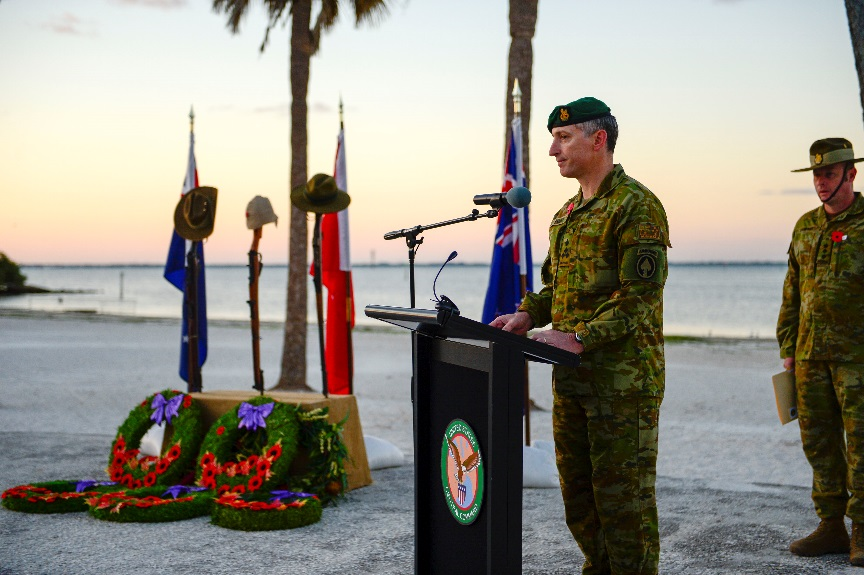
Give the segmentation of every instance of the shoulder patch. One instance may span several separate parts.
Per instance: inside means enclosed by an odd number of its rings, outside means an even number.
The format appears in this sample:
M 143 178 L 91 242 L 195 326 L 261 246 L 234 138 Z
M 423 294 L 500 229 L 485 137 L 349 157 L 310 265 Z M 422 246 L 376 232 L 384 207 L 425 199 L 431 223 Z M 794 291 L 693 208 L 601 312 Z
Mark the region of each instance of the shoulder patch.
M 666 277 L 666 254 L 664 245 L 636 245 L 626 248 L 623 254 L 620 273 L 622 281 L 648 281 L 664 285 Z
M 661 231 L 659 226 L 651 223 L 642 223 L 638 225 L 637 238 L 641 240 L 646 239 L 661 241 Z

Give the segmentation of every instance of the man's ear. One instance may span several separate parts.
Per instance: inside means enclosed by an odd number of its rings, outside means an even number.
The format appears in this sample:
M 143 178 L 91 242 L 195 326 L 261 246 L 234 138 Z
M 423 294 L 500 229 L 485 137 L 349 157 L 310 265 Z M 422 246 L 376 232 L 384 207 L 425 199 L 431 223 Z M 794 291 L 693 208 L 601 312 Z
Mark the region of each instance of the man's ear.
M 857 174 L 857 170 L 854 166 L 847 171 L 847 176 L 850 183 L 854 182 L 854 180 Z
M 607 132 L 601 129 L 597 131 L 594 135 L 593 150 L 598 151 L 605 148 L 608 136 Z

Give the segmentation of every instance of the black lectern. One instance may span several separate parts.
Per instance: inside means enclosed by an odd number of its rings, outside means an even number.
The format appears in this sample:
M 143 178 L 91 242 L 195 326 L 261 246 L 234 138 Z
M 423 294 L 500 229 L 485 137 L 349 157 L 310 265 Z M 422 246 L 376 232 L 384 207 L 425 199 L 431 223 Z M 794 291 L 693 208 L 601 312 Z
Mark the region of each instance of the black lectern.
M 461 317 L 447 309 L 429 310 L 370 305 L 364 309 L 367 316 L 412 330 L 415 347 L 413 387 L 415 466 L 415 574 L 459 573 L 514 574 L 521 573 L 522 420 L 525 359 L 577 367 L 580 356 Z

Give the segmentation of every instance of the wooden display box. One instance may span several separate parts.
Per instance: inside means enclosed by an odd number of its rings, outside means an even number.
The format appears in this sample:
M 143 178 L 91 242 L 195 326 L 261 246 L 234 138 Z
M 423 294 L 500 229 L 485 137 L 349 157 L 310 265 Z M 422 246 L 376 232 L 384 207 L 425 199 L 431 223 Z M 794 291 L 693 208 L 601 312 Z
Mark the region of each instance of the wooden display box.
M 348 415 L 343 428 L 343 439 L 348 451 L 348 460 L 344 463 L 348 478 L 348 490 L 360 488 L 372 483 L 356 398 L 352 395 L 332 395 L 324 398 L 323 394 L 276 391 L 267 391 L 265 395 L 277 401 L 296 405 L 307 411 L 324 407 L 329 408 L 329 421 L 336 424 Z M 241 403 L 259 395 L 253 391 L 231 390 L 229 391 L 210 391 L 190 394 L 201 404 L 203 414 L 205 429 L 209 428 L 219 417 Z M 297 458 L 302 459 L 302 454 Z

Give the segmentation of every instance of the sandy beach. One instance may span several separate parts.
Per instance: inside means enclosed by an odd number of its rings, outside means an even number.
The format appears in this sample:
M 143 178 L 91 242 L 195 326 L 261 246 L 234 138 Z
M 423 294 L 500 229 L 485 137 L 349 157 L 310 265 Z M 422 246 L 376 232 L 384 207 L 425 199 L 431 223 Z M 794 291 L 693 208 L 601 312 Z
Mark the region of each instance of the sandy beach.
M 657 491 L 661 540 L 661 572 L 672 574 L 785 574 L 858 573 L 843 555 L 808 559 L 792 556 L 787 549 L 790 541 L 809 532 L 818 523 L 809 497 L 810 471 L 801 451 L 797 424 L 779 425 L 769 378 L 782 367 L 773 340 L 677 340 L 667 344 L 667 390 L 661 412 Z M 321 523 L 290 531 L 247 533 L 212 526 L 207 518 L 161 524 L 119 524 L 96 520 L 85 513 L 34 515 L 0 509 L 0 574 L 211 573 L 290 574 L 335 573 L 410 573 L 413 569 L 413 468 L 410 342 L 408 331 L 383 327 L 355 331 L 355 389 L 364 433 L 390 441 L 406 454 L 405 466 L 372 471 L 374 484 L 349 493 L 338 506 L 325 509 Z M 180 332 L 177 320 L 144 320 L 103 316 L 0 311 L 0 490 L 27 483 L 57 479 L 103 478 L 112 436 L 129 411 L 147 395 L 168 387 L 186 389 L 176 373 Z M 523 490 L 523 574 L 579 573 L 583 557 L 564 524 L 560 493 L 556 488 Z M 250 334 L 247 322 L 210 322 L 210 354 L 203 370 L 204 391 L 252 388 Z M 262 363 L 268 388 L 278 380 L 282 327 L 266 324 L 262 329 Z M 531 396 L 541 409 L 551 406 L 550 367 L 531 363 Z M 310 386 L 320 387 L 316 332 L 310 327 L 307 361 Z M 551 440 L 551 412 L 534 410 L 531 422 L 534 439 Z

